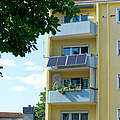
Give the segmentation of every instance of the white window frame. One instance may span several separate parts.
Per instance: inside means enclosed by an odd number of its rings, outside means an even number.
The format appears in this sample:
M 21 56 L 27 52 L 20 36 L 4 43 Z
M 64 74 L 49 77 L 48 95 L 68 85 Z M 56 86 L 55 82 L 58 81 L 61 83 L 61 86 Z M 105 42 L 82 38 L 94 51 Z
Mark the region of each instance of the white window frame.
M 120 17 L 119 14 L 120 8 L 116 8 L 116 22 L 119 23 L 120 23 L 119 18 Z
M 120 72 L 117 76 L 117 89 L 120 90 L 119 86 L 120 82 L 119 83 Z
M 88 47 L 88 53 L 86 54 L 89 54 L 89 46 L 87 45 L 75 45 L 71 46 L 63 46 L 62 51 L 63 56 L 64 55 L 63 51 L 64 53 L 64 48 L 70 48 L 70 55 L 75 55 L 73 54 L 72 53 L 72 48 L 76 48 L 76 47 L 80 48 L 80 52 L 79 50 L 80 54 L 78 55 L 81 55 L 81 48 L 84 47 Z
M 120 41 L 120 40 L 117 40 L 117 46 L 116 44 L 117 48 L 116 46 L 117 50 L 117 56 L 120 56 L 119 51 L 120 47 L 119 49 L 118 44 Z
M 63 87 L 66 87 L 64 85 L 64 81 L 67 80 L 69 80 L 71 85 L 71 82 L 72 84 L 71 80 L 76 78 L 65 78 L 67 79 L 63 79 Z M 82 79 L 88 79 L 88 87 L 89 89 L 89 85 L 90 83 L 89 78 L 86 77 Z M 79 78 L 80 79 L 83 77 Z M 81 87 L 81 84 L 80 85 Z
M 117 112 L 117 120 L 119 120 L 118 115 L 118 110 L 120 110 L 120 108 L 117 108 L 116 112 L 117 110 L 116 114 Z
M 81 119 L 80 115 L 81 117 L 81 113 L 88 113 L 88 120 L 89 120 L 89 112 L 87 111 L 62 111 L 61 114 L 61 120 L 63 120 L 63 113 L 68 113 L 70 115 L 69 120 L 71 120 L 71 117 L 72 113 L 79 113 L 79 120 L 81 120 L 80 117 Z

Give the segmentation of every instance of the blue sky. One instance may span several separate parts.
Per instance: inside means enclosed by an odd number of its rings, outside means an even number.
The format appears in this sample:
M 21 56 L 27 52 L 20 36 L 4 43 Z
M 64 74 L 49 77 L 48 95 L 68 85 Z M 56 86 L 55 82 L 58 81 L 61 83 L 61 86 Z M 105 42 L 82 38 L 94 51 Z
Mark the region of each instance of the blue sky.
M 25 106 L 32 105 L 36 105 L 39 100 L 39 94 L 41 90 L 42 92 L 45 86 L 46 76 L 45 68 L 46 68 L 46 60 L 43 56 L 44 52 L 46 55 L 46 42 L 47 38 L 45 34 L 44 36 L 40 36 L 38 39 L 38 44 L 37 46 L 39 50 L 37 51 L 33 51 L 32 53 L 28 54 L 26 54 L 26 57 L 14 57 L 12 54 L 8 53 L 1 54 L 0 62 L 0 66 L 4 66 L 3 70 L 0 70 L 3 74 L 4 77 L 2 79 L 0 76 L 0 112 L 22 112 L 22 108 Z M 45 45 L 43 45 L 43 44 L 43 39 L 45 43 Z

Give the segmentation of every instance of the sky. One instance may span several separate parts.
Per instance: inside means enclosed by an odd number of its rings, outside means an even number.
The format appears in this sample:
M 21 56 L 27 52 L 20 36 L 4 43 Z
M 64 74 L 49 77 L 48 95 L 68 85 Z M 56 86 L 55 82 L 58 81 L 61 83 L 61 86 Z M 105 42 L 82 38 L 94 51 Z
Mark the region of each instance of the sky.
M 26 55 L 25 57 L 14 57 L 12 54 L 8 53 L 1 54 L 0 62 L 0 66 L 4 66 L 2 70 L 0 69 L 3 75 L 3 79 L 1 76 L 0 79 L 0 112 L 23 112 L 23 107 L 27 107 L 28 105 L 32 105 L 32 106 L 37 104 L 39 100 L 39 95 L 41 91 L 44 91 L 46 79 L 46 70 L 45 72 L 46 64 L 46 58 L 43 57 L 44 53 L 46 56 L 46 42 L 47 38 L 45 34 L 44 36 L 40 36 L 37 41 L 39 41 L 38 42 L 37 46 L 38 50 Z

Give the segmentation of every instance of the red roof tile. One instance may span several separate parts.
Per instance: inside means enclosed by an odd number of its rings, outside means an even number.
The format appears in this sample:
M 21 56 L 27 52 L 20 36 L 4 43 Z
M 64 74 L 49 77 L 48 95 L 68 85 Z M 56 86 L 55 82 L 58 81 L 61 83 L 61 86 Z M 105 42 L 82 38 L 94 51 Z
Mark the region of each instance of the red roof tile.
M 21 113 L 8 112 L 0 112 L 0 118 L 23 118 L 23 114 Z

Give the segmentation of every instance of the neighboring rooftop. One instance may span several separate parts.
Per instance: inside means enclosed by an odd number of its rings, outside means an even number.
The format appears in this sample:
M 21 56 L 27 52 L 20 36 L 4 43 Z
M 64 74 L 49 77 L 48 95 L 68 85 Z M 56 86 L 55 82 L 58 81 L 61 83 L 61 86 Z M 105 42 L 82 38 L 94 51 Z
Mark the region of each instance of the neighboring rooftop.
M 23 118 L 23 114 L 22 113 L 10 112 L 0 112 L 0 118 Z

